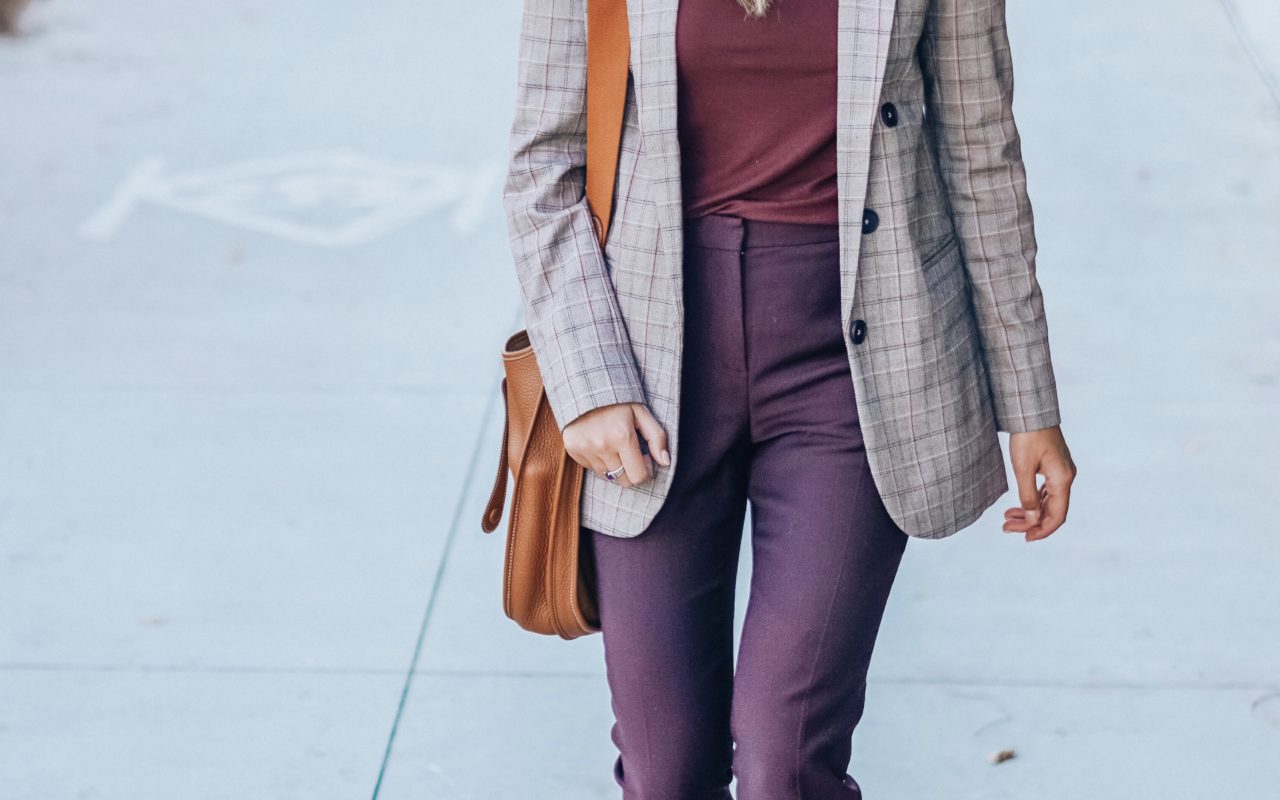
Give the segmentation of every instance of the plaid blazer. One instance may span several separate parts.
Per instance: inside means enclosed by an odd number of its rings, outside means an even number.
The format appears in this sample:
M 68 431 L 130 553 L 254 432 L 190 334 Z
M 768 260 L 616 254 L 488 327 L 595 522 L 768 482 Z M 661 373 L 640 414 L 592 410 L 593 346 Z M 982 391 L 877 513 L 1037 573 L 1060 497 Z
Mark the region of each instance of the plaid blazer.
M 1012 105 L 1013 83 L 1003 0 L 839 0 L 837 123 L 842 315 L 850 372 L 874 481 L 892 518 L 910 536 L 941 539 L 971 524 L 1009 488 L 997 431 L 1030 431 L 1060 423 L 1041 292 L 1035 276 L 1036 239 Z M 585 206 L 585 0 L 524 0 L 518 59 L 517 93 L 503 201 L 529 334 L 560 429 L 588 410 L 617 402 L 644 402 L 667 431 L 672 462 L 641 486 L 621 487 L 587 470 L 581 509 L 582 525 L 620 538 L 639 535 L 657 513 L 679 467 L 682 443 L 696 447 L 698 432 L 679 430 L 683 319 L 681 167 L 677 133 L 676 0 L 629 0 L 631 59 L 612 226 L 602 253 Z M 876 230 L 863 234 L 864 208 L 879 215 Z M 856 344 L 850 332 L 855 320 L 865 323 L 865 339 Z

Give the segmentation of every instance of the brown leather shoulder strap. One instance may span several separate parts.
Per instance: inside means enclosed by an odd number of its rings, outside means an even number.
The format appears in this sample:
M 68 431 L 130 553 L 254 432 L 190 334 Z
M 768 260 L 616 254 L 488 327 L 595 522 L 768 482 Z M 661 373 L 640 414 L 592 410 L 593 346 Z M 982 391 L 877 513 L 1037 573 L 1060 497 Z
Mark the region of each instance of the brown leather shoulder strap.
M 613 190 L 616 178 L 629 64 L 629 31 L 626 0 L 587 0 L 587 78 L 586 83 L 587 137 L 586 196 L 602 249 L 606 240 L 612 211 Z

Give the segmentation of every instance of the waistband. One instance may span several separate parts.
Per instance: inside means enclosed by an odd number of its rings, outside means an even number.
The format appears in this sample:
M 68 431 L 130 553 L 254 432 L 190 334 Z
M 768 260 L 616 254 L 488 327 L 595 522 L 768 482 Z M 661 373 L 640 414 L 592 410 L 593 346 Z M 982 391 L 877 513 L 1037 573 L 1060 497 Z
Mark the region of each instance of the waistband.
M 754 246 L 792 245 L 839 241 L 839 225 L 826 223 L 805 223 L 783 222 L 747 219 L 732 215 L 711 214 L 683 219 L 684 238 L 687 245 L 737 251 Z

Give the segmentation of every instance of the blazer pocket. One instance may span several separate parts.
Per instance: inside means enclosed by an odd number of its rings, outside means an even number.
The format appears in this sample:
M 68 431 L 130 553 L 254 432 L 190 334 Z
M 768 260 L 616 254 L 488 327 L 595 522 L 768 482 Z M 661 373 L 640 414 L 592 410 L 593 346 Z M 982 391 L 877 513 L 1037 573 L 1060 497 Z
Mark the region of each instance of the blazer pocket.
M 958 237 L 953 234 L 946 237 L 944 241 L 921 259 L 921 264 L 922 272 L 927 273 L 933 268 L 945 260 L 946 256 L 957 246 L 959 242 Z

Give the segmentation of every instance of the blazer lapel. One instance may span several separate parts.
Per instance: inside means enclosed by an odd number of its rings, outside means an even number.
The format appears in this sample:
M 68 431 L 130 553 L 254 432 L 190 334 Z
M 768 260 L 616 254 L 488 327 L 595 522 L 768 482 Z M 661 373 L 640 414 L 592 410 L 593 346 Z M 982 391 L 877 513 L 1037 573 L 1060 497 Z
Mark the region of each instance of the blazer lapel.
M 842 324 L 846 332 L 851 323 L 862 237 L 862 221 L 867 191 L 872 136 L 886 65 L 895 10 L 895 0 L 839 0 L 837 139 L 837 160 L 841 255 Z
M 631 44 L 631 63 L 638 106 L 638 123 L 643 136 L 646 159 L 654 187 L 667 273 L 679 279 L 683 255 L 682 202 L 677 117 L 678 96 L 675 39 L 678 0 L 628 0 L 628 14 Z
M 841 233 L 843 320 L 847 327 L 851 311 L 860 245 L 861 225 L 868 178 L 871 135 L 891 37 L 895 0 L 838 0 L 837 159 Z M 683 249 L 681 174 L 677 116 L 678 97 L 675 36 L 679 0 L 629 0 L 628 9 L 631 43 L 631 62 L 638 105 L 638 119 L 651 171 L 667 269 L 679 288 L 682 275 Z

